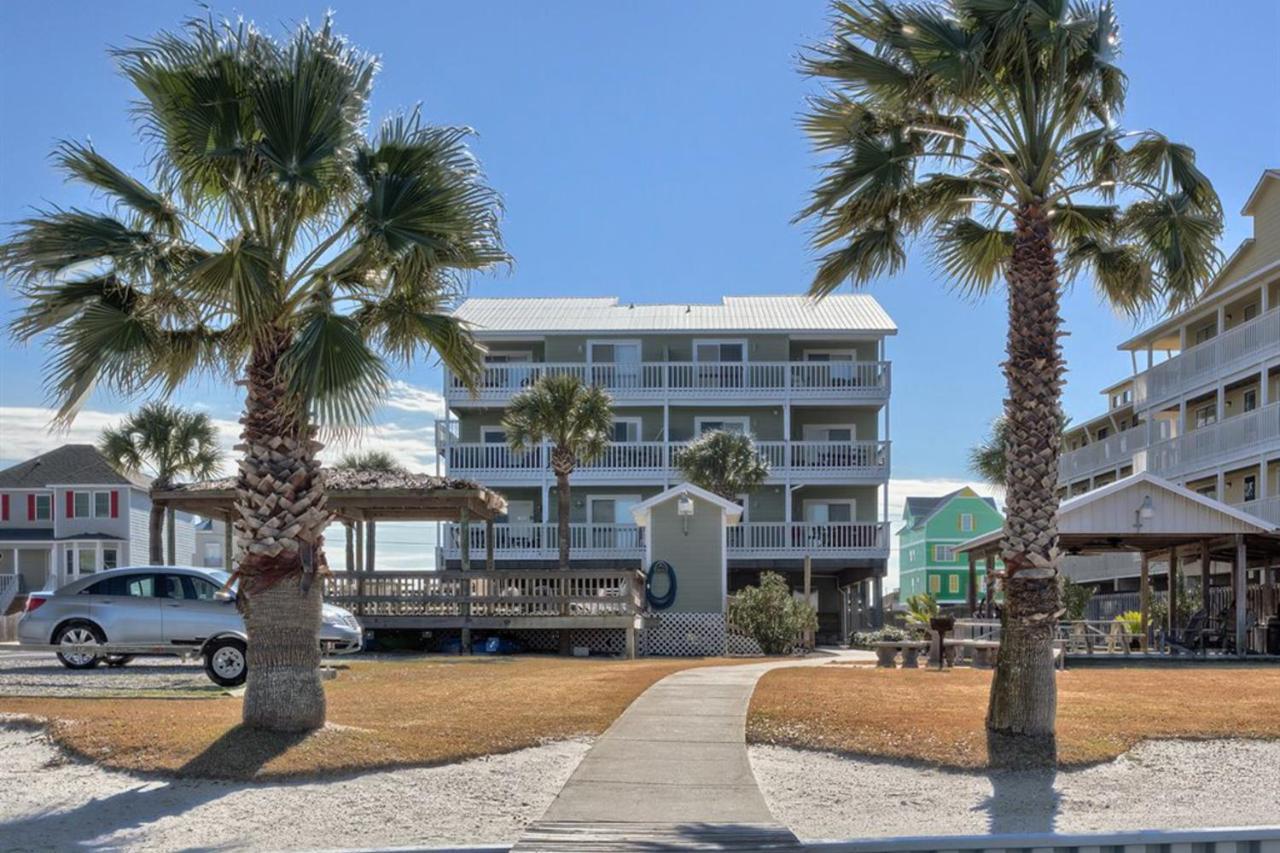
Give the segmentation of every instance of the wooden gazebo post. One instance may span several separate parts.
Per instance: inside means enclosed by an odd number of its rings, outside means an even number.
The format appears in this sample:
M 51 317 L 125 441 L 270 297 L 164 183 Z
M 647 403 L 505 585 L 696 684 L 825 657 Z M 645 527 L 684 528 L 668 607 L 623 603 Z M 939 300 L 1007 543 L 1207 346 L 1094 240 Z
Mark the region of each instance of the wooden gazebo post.
M 463 618 L 463 625 L 460 635 L 460 653 L 465 654 L 471 654 L 470 605 L 470 578 L 463 577 L 460 584 L 461 598 L 461 614 Z M 463 507 L 460 511 L 459 517 L 460 549 L 460 568 L 463 573 L 470 571 L 470 513 L 468 507 Z
M 1150 609 L 1149 554 L 1145 551 L 1141 554 L 1140 577 L 1140 645 L 1141 651 L 1146 652 L 1148 648 L 1149 615 Z
M 1212 616 L 1210 612 L 1211 578 L 1211 563 L 1209 542 L 1201 539 L 1200 544 L 1201 578 L 1201 584 L 1202 606 L 1204 610 L 1207 624 L 1207 619 Z
M 977 558 L 975 552 L 971 551 L 967 553 L 968 561 L 968 579 L 967 602 L 970 618 L 976 614 L 977 604 Z
M 1236 550 L 1233 571 L 1233 577 L 1235 592 L 1235 630 L 1237 655 L 1242 658 L 1247 655 L 1247 543 L 1243 534 L 1235 534 Z
M 1169 638 L 1176 638 L 1178 620 L 1177 616 L 1179 591 L 1178 586 L 1179 549 L 1175 546 L 1169 549 L 1167 606 L 1166 629 Z
M 994 585 L 993 587 L 995 572 L 995 551 L 991 551 L 987 553 L 985 560 L 985 596 L 987 600 L 987 617 L 994 613 Z

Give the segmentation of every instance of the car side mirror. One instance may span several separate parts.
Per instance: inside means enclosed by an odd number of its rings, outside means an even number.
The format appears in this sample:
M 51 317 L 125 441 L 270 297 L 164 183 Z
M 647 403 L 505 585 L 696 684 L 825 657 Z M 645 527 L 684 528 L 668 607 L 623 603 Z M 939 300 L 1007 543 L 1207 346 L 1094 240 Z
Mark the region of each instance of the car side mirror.
M 220 590 L 215 593 L 215 600 L 226 603 L 234 602 L 236 600 L 236 596 L 234 592 Z

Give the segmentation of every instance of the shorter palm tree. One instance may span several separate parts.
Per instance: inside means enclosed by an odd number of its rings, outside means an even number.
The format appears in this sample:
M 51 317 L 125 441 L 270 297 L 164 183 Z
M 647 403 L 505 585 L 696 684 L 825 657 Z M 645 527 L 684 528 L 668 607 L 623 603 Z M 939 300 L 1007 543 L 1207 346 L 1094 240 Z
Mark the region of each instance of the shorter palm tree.
M 586 384 L 576 375 L 543 375 L 531 386 L 513 397 L 502 423 L 509 447 L 515 452 L 524 453 L 543 443 L 551 444 L 550 465 L 556 478 L 558 509 L 559 567 L 566 571 L 569 566 L 570 542 L 570 476 L 578 465 L 599 458 L 608 446 L 613 426 L 612 398 L 600 387 Z
M 1001 486 L 1005 486 L 1007 475 L 1008 422 L 1003 415 L 993 420 L 989 434 L 969 450 L 969 467 L 972 473 L 980 477 L 989 484 Z
M 750 435 L 723 431 L 710 431 L 702 435 L 682 450 L 677 458 L 677 466 L 687 481 L 732 501 L 742 494 L 754 491 L 767 479 L 769 471 L 767 462 L 760 456 Z
M 408 473 L 408 469 L 397 461 L 393 455 L 385 451 L 371 450 L 345 454 L 335 466 L 335 470 L 378 472 L 402 474 Z M 353 523 L 349 520 L 343 520 L 345 538 L 346 564 L 349 568 L 354 565 Z M 365 523 L 370 541 L 376 538 L 376 522 L 368 519 Z M 366 568 L 371 570 L 372 566 Z
M 115 467 L 129 474 L 149 474 L 152 478 L 152 491 L 169 489 L 180 476 L 206 480 L 220 472 L 222 457 L 215 426 L 207 414 L 187 411 L 161 402 L 147 403 L 117 427 L 104 429 L 100 435 L 99 449 Z M 165 563 L 161 545 L 166 511 L 153 501 L 149 518 L 149 560 L 154 565 Z M 174 563 L 176 548 L 173 513 L 170 509 L 168 532 L 168 563 Z

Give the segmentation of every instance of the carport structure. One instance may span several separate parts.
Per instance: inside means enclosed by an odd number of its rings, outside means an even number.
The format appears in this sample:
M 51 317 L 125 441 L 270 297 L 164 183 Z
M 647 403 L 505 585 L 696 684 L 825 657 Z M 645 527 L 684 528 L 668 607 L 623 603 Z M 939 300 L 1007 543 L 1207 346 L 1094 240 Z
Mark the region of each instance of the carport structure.
M 1145 643 L 1150 613 L 1150 565 L 1155 557 L 1167 560 L 1169 579 L 1169 631 L 1177 631 L 1177 584 L 1172 582 L 1178 572 L 1199 574 L 1203 600 L 1208 603 L 1213 563 L 1229 564 L 1231 574 L 1230 583 L 1236 603 L 1248 602 L 1247 588 L 1249 572 L 1256 572 L 1262 593 L 1256 604 L 1260 624 L 1276 610 L 1280 580 L 1280 529 L 1269 522 L 1144 472 L 1136 474 L 1063 502 L 1058 510 L 1059 548 L 1066 555 L 1092 555 L 1121 552 L 1136 553 L 1141 557 L 1140 591 L 1142 636 Z M 972 590 L 978 560 L 984 559 L 990 568 L 1000 551 L 1004 531 L 995 531 L 960 545 L 956 550 L 968 556 Z M 1249 648 L 1247 606 L 1234 606 L 1235 649 L 1244 656 Z

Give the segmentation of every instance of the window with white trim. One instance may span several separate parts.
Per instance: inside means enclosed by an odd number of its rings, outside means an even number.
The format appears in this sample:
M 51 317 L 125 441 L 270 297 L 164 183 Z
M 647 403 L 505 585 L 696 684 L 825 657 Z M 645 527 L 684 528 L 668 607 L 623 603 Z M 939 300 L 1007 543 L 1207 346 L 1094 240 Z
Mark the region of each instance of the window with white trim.
M 928 583 L 930 593 L 936 595 L 941 591 L 941 579 L 939 575 L 934 574 L 929 576 Z
M 695 417 L 695 431 L 699 436 L 708 432 L 721 431 L 736 433 L 746 433 L 750 431 L 748 417 Z
M 74 492 L 72 504 L 73 508 L 73 518 L 87 518 L 91 517 L 92 503 L 92 497 L 90 492 Z
M 99 491 L 94 493 L 94 518 L 106 518 L 110 517 L 111 493 Z
M 935 544 L 933 547 L 933 562 L 953 562 L 955 558 L 954 546 Z
M 961 532 L 973 532 L 975 527 L 974 515 L 971 513 L 961 513 L 959 517 L 959 528 Z
M 960 579 L 958 575 L 950 575 L 948 579 L 948 590 L 949 594 L 958 594 L 960 591 Z
M 113 547 L 104 547 L 102 554 L 102 567 L 104 571 L 116 568 L 118 565 L 118 550 Z
M 1199 428 L 1216 423 L 1217 417 L 1217 410 L 1216 403 L 1198 407 L 1195 411 L 1195 427 Z
M 642 419 L 634 417 L 614 418 L 611 440 L 616 443 L 633 443 L 641 440 Z
M 48 521 L 52 519 L 52 496 L 47 494 L 37 494 L 34 499 L 34 520 L 39 521 Z

